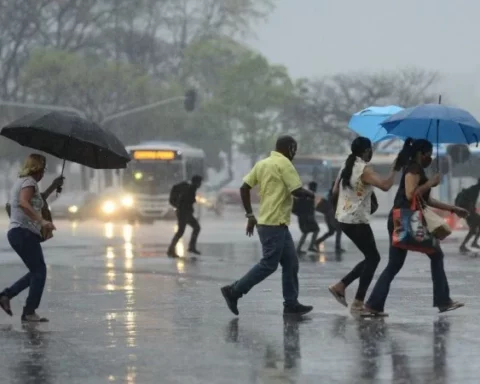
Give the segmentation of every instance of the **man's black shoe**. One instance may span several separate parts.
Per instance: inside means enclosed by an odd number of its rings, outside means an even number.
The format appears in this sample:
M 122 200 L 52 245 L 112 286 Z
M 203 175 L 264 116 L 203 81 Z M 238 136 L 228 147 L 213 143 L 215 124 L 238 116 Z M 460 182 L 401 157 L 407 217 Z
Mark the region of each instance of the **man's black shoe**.
M 191 253 L 198 255 L 202 255 L 200 254 L 202 253 L 195 248 L 190 248 L 189 247 L 188 252 Z
M 289 315 L 302 316 L 312 311 L 313 310 L 313 306 L 308 306 L 297 303 L 298 304 L 284 306 L 284 315 Z
M 233 290 L 231 286 L 225 286 L 221 288 L 221 292 L 228 306 L 232 313 L 238 316 L 239 312 L 237 307 L 238 301 L 238 296 L 234 294 Z

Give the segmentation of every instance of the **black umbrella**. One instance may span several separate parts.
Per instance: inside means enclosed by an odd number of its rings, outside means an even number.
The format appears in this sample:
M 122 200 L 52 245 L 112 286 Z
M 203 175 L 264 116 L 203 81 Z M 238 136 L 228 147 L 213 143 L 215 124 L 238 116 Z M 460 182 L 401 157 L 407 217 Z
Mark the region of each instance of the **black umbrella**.
M 114 169 L 125 168 L 130 160 L 130 157 L 121 141 L 112 133 L 102 128 L 97 124 L 80 117 L 76 114 L 63 112 L 34 112 L 15 121 L 2 128 L 0 134 L 24 146 L 50 154 L 64 160 L 74 162 L 94 169 Z

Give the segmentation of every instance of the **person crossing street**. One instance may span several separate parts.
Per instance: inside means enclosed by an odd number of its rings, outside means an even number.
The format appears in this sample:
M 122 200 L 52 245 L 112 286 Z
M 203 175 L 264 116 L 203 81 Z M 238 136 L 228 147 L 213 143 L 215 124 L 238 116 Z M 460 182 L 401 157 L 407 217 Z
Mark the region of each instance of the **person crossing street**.
M 240 190 L 243 205 L 246 212 L 247 223 L 246 232 L 247 236 L 252 236 L 256 226 L 262 247 L 263 257 L 247 274 L 232 284 L 221 288 L 221 292 L 229 308 L 235 315 L 239 315 L 238 306 L 238 300 L 255 286 L 277 270 L 279 263 L 282 267 L 282 283 L 284 302 L 284 315 L 303 315 L 311 311 L 314 307 L 300 304 L 298 300 L 299 292 L 298 274 L 299 264 L 294 242 L 289 229 L 293 200 L 292 196 L 299 197 L 307 196 L 313 199 L 315 195 L 310 191 L 302 188 L 302 183 L 298 174 L 292 163 L 297 149 L 297 142 L 290 136 L 282 136 L 277 140 L 275 150 L 271 152 L 270 156 L 258 162 L 244 178 L 244 182 Z M 251 188 L 259 185 L 260 202 L 258 222 L 252 210 L 250 196 Z

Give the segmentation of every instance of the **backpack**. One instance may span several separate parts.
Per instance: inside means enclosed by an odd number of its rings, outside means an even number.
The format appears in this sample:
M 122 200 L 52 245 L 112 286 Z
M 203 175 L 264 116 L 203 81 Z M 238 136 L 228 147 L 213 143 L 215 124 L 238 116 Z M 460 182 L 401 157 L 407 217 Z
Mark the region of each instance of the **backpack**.
M 455 199 L 454 204 L 459 207 L 464 208 L 468 207 L 469 204 L 468 189 L 463 188 L 458 194 Z
M 178 209 L 179 204 L 186 187 L 188 187 L 188 183 L 184 181 L 177 184 L 172 187 L 170 191 L 169 200 L 170 205 L 175 208 Z
M 298 198 L 294 198 L 293 200 L 292 213 L 297 216 L 299 216 L 300 210 L 300 205 L 299 200 Z

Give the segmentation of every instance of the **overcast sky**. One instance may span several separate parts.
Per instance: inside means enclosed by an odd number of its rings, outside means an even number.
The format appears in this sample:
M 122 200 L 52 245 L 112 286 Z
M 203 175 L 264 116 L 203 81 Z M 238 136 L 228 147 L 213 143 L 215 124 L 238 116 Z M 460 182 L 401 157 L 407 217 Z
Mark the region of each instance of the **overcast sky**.
M 285 64 L 293 76 L 320 76 L 324 74 L 354 70 L 370 70 L 393 69 L 409 66 L 417 66 L 439 70 L 448 73 L 474 73 L 480 65 L 480 1 L 472 0 L 277 0 L 277 8 L 266 23 L 257 27 L 257 38 L 251 40 L 251 45 L 258 49 L 272 61 Z

